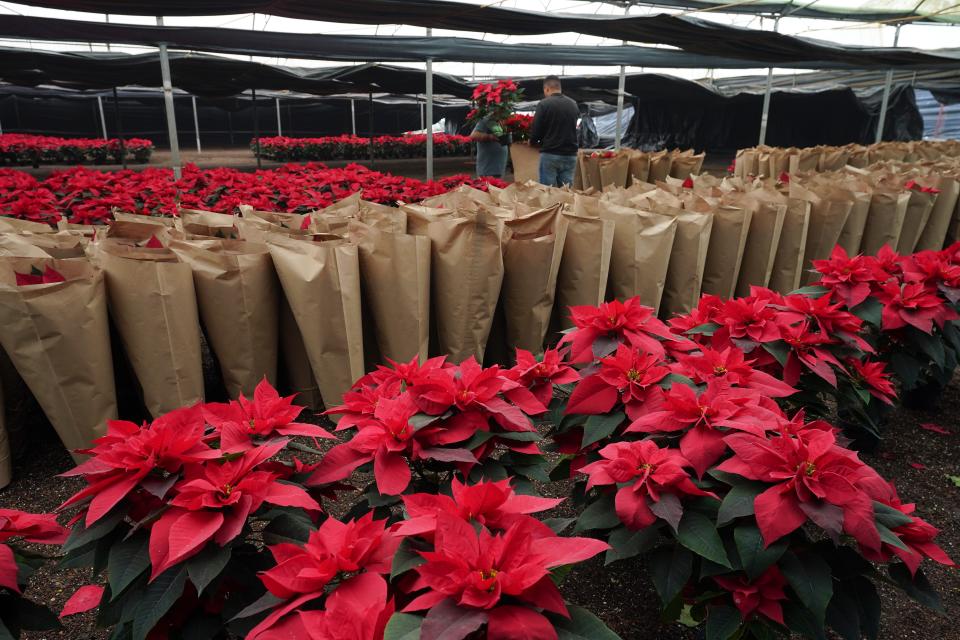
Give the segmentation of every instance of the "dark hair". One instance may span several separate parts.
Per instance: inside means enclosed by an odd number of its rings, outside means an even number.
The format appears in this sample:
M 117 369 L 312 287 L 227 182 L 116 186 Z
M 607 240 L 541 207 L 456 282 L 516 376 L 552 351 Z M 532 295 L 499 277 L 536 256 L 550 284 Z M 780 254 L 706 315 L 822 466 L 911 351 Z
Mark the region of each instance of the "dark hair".
M 545 78 L 543 84 L 544 87 L 548 87 L 556 89 L 561 89 L 561 82 L 559 77 L 554 75 L 550 75 Z

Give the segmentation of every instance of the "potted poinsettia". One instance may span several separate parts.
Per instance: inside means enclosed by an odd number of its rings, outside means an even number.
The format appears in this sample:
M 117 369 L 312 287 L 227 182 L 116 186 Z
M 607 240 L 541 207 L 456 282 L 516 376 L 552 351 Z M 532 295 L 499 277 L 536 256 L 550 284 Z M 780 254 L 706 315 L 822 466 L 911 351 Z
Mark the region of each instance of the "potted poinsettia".
M 481 83 L 476 86 L 471 97 L 475 107 L 467 114 L 467 119 L 472 125 L 487 119 L 490 125 L 491 133 L 499 138 L 501 143 L 505 145 L 511 142 L 510 133 L 506 127 L 506 121 L 513 112 L 516 104 L 523 95 L 523 91 L 513 80 L 501 79 L 495 84 Z

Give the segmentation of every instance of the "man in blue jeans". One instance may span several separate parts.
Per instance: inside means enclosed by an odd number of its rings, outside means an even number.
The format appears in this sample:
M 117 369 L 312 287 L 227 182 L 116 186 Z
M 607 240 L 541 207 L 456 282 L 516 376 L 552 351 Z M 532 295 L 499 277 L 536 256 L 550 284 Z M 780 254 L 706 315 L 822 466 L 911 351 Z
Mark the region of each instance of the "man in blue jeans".
M 530 145 L 540 148 L 539 178 L 541 183 L 550 186 L 572 185 L 578 149 L 576 130 L 579 113 L 579 109 L 575 101 L 563 95 L 560 79 L 556 76 L 548 76 L 543 83 L 544 100 L 539 101 L 531 128 Z

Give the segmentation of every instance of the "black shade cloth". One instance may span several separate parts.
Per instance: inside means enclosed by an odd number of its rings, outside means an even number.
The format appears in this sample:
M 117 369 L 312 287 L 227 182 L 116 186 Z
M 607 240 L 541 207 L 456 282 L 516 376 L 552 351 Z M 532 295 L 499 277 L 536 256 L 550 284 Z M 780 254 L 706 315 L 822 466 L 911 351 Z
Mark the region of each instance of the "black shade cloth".
M 504 44 L 469 38 L 304 34 L 197 27 L 168 27 L 115 24 L 7 15 L 0 23 L 0 37 L 61 41 L 106 42 L 147 45 L 165 42 L 175 48 L 238 54 L 350 61 L 422 61 L 428 59 L 463 62 L 592 65 L 692 68 L 745 68 L 771 66 L 790 68 L 953 68 L 960 62 L 960 50 L 923 51 L 908 49 L 843 47 L 774 33 L 739 28 L 685 17 L 667 16 L 620 18 L 577 17 L 585 26 L 581 30 L 566 22 L 549 27 L 548 15 L 455 3 L 402 3 L 419 6 L 448 5 L 466 6 L 457 19 L 466 19 L 472 30 L 498 31 L 474 20 L 477 11 L 488 10 L 528 15 L 527 22 L 538 25 L 534 33 L 575 30 L 584 31 L 591 24 L 599 27 L 598 35 L 678 46 L 684 51 L 634 46 L 570 46 L 527 44 Z M 630 27 L 633 38 L 615 29 L 618 20 L 642 21 L 643 29 Z M 362 6 L 363 0 L 340 3 L 316 3 L 317 10 Z M 378 2 L 398 9 L 402 4 Z
M 372 132 L 370 128 L 370 103 L 365 96 L 355 98 L 352 112 L 349 98 L 333 98 L 263 96 L 258 90 L 257 129 L 262 136 L 277 136 L 277 113 L 275 97 L 280 97 L 280 117 L 283 136 L 292 137 L 316 137 L 350 133 L 355 118 L 358 135 L 395 135 L 421 129 L 421 104 L 412 99 L 378 96 L 374 98 Z M 68 137 L 98 137 L 102 135 L 97 96 L 102 99 L 108 136 L 118 136 L 112 92 L 82 92 L 63 89 L 0 86 L 0 118 L 5 132 L 27 133 Z M 197 98 L 197 111 L 201 142 L 205 148 L 246 146 L 254 136 L 252 101 L 248 95 L 228 98 Z M 169 147 L 163 95 L 159 90 L 126 89 L 118 91 L 124 136 L 149 138 L 160 148 Z M 174 101 L 180 148 L 192 148 L 196 135 L 190 96 L 177 92 Z M 441 101 L 434 105 L 435 118 L 446 118 L 453 132 L 465 119 L 469 107 L 461 101 Z

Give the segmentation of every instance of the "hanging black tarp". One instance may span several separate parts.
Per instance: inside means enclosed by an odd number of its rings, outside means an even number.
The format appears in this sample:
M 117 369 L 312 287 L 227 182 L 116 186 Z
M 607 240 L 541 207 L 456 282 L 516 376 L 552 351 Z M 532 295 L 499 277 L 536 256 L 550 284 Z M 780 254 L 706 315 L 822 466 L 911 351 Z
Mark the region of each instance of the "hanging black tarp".
M 349 61 L 456 61 L 460 62 L 550 64 L 692 68 L 750 68 L 770 66 L 789 68 L 954 68 L 960 61 L 960 50 L 923 51 L 907 49 L 842 47 L 821 42 L 685 18 L 663 15 L 629 19 L 649 21 L 637 39 L 680 47 L 683 51 L 624 45 L 610 46 L 570 46 L 531 44 L 505 44 L 470 38 L 307 34 L 198 27 L 170 27 L 131 25 L 5 15 L 0 24 L 0 37 L 60 41 L 101 42 L 148 45 L 164 42 L 174 48 L 237 54 Z M 604 23 L 601 36 L 627 38 Z M 362 1 L 345 3 L 316 3 L 317 7 L 362 5 Z M 537 33 L 576 30 L 559 27 L 541 30 Z
M 10 48 L 0 48 L 0 80 L 22 86 L 34 86 L 45 84 L 84 89 L 103 89 L 123 85 L 162 86 L 158 52 L 133 55 L 111 53 L 57 52 Z M 196 95 L 213 96 L 233 95 L 250 88 L 289 90 L 321 95 L 345 93 L 355 89 L 361 91 L 369 89 L 366 85 L 353 85 L 320 75 L 316 77 L 300 74 L 291 69 L 216 56 L 170 52 L 171 75 L 174 79 L 174 85 Z
M 850 60 L 857 50 L 820 41 L 747 29 L 677 15 L 625 16 L 533 12 L 490 5 L 474 5 L 443 0 L 351 0 L 347 2 L 312 2 L 308 0 L 218 0 L 194 2 L 187 0 L 159 0 L 131 2 L 127 0 L 27 0 L 26 4 L 63 9 L 101 13 L 151 15 L 217 15 L 255 12 L 285 17 L 357 24 L 403 24 L 466 31 L 524 35 L 572 32 L 623 40 L 665 44 L 704 54 L 762 59 L 770 55 L 769 63 L 785 57 L 800 60 Z M 752 13 L 782 13 L 797 16 L 804 7 L 816 10 L 813 2 L 801 2 L 797 8 L 784 2 L 751 2 L 723 3 L 724 9 L 738 7 Z M 856 15 L 862 20 L 902 18 L 913 13 L 894 10 L 873 14 L 848 5 L 846 13 Z M 893 49 L 862 50 L 860 54 L 878 56 L 896 55 Z M 715 4 L 693 1 L 700 8 L 719 9 Z M 685 5 L 687 0 L 671 0 L 667 4 Z M 946 19 L 955 12 L 948 12 L 940 18 Z M 891 58 L 887 66 L 896 64 Z

